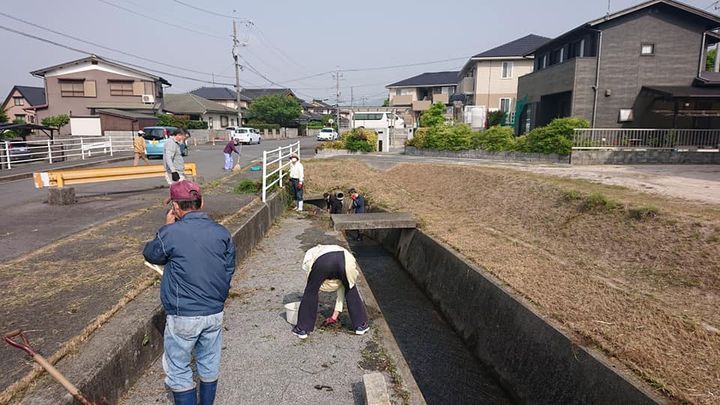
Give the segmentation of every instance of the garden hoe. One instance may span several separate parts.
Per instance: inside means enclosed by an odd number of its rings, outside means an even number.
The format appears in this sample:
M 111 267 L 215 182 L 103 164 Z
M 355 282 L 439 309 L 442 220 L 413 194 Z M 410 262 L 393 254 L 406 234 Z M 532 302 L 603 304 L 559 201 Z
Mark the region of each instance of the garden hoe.
M 43 357 L 33 350 L 27 337 L 22 330 L 17 329 L 2 336 L 5 342 L 12 346 L 24 351 L 29 355 L 39 364 L 56 380 L 79 402 L 84 405 L 107 405 L 107 402 L 103 400 L 99 401 L 90 401 L 51 364 Z M 22 342 L 15 340 L 19 336 Z

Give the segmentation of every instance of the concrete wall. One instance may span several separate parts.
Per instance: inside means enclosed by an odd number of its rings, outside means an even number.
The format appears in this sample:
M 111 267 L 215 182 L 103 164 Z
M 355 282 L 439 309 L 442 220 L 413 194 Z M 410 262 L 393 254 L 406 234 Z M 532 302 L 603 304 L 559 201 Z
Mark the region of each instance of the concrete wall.
M 653 394 L 630 381 L 605 361 L 602 355 L 576 345 L 573 341 L 534 312 L 530 307 L 482 269 L 473 265 L 446 246 L 417 230 L 365 231 L 393 254 L 416 282 L 425 292 L 482 363 L 490 368 L 519 403 L 559 404 L 572 403 L 621 404 L 645 404 L 660 402 Z
M 491 152 L 483 150 L 449 151 L 442 150 L 420 149 L 408 146 L 405 149 L 405 155 L 420 156 L 457 158 L 483 159 L 511 161 L 525 161 L 536 162 L 559 163 L 569 163 L 569 157 L 555 154 L 524 153 L 520 152 Z
M 95 399 L 103 398 L 113 405 L 128 390 L 162 352 L 163 333 L 165 321 L 165 316 L 162 306 L 158 303 L 157 288 L 152 288 L 145 291 L 129 303 L 79 347 L 74 355 L 68 355 L 55 366 L 88 397 Z M 252 249 L 265 235 L 277 217 L 282 214 L 285 206 L 285 193 L 276 193 L 268 199 L 267 204 L 262 204 L 253 211 L 248 219 L 237 227 L 233 234 L 233 239 L 236 244 L 238 262 L 244 259 Z M 26 393 L 20 403 L 29 405 L 40 404 L 70 405 L 75 403 L 59 384 L 47 377 L 41 380 Z M 230 226 L 231 233 L 236 227 Z
M 573 150 L 570 161 L 573 165 L 632 164 L 720 164 L 720 153 L 716 152 L 680 152 L 672 150 L 649 150 L 627 151 L 585 150 Z

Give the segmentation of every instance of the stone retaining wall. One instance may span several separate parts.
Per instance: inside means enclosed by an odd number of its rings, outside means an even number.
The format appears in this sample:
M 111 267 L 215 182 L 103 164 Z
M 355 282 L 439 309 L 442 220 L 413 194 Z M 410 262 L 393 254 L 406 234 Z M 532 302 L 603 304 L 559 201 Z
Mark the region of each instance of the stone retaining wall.
M 524 153 L 522 152 L 493 152 L 477 149 L 473 150 L 453 151 L 426 149 L 419 149 L 415 147 L 405 146 L 405 155 L 419 156 L 479 159 L 511 161 L 524 161 L 535 162 L 558 163 L 569 163 L 569 157 L 555 154 Z
M 571 164 L 576 165 L 592 165 L 613 164 L 617 165 L 628 164 L 720 164 L 720 152 L 701 152 L 695 151 L 681 152 L 674 150 L 647 149 L 649 150 L 573 150 L 571 157 Z

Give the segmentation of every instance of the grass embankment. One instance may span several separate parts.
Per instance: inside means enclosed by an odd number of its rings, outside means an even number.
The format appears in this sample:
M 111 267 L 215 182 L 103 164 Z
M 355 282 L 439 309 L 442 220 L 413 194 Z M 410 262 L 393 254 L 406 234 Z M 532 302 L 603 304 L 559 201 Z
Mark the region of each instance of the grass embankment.
M 410 211 L 416 215 L 425 231 L 448 244 L 504 282 L 534 305 L 537 310 L 584 345 L 597 348 L 618 361 L 671 400 L 698 403 L 719 403 L 720 393 L 720 207 L 667 199 L 618 187 L 600 185 L 584 181 L 548 177 L 506 169 L 433 165 L 399 165 L 385 172 L 370 169 L 359 161 L 306 161 L 307 191 L 316 195 L 335 188 L 357 187 L 375 203 L 393 210 Z

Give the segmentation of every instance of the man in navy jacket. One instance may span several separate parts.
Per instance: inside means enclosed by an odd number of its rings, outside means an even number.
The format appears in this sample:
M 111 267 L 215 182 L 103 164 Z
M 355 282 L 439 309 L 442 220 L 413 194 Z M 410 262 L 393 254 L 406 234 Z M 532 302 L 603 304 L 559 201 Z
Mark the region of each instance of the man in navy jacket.
M 143 254 L 148 262 L 165 266 L 161 284 L 161 300 L 167 314 L 164 341 L 163 367 L 166 375 L 165 381 L 172 391 L 176 405 L 195 404 L 197 395 L 190 364 L 194 348 L 200 384 L 200 404 L 213 404 L 219 376 L 224 303 L 228 295 L 231 279 L 235 270 L 235 246 L 227 229 L 210 219 L 206 213 L 199 211 L 203 205 L 200 187 L 191 181 L 183 180 L 170 185 L 170 198 L 172 206 L 166 216 L 166 225 L 160 228 L 155 238 L 146 244 Z

